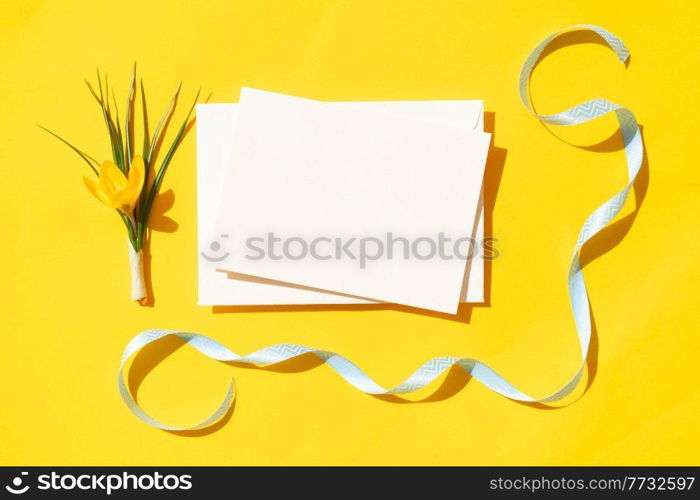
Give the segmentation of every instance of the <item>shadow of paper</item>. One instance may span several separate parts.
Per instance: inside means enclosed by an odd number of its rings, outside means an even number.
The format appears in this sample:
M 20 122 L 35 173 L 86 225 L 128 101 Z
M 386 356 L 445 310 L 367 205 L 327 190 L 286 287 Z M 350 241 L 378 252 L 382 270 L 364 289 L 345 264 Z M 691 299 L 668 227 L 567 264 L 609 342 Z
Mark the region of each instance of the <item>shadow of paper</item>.
M 484 131 L 492 133 L 492 143 L 485 169 L 483 189 L 484 193 L 484 238 L 495 238 L 494 217 L 497 197 L 505 165 L 507 153 L 506 149 L 494 146 L 496 135 L 496 117 L 494 112 L 484 112 Z M 484 302 L 482 306 L 491 307 L 492 275 L 493 259 L 485 259 L 484 264 Z
M 367 311 L 390 310 L 422 315 L 469 324 L 471 320 L 472 310 L 476 307 L 489 307 L 491 298 L 492 274 L 492 261 L 487 259 L 484 263 L 484 303 L 471 303 L 463 302 L 459 304 L 458 312 L 454 315 L 407 306 L 380 302 L 365 304 L 286 305 L 219 306 L 212 306 L 212 313 L 217 314 L 248 312 L 298 312 L 321 311 Z M 492 134 L 492 140 L 485 168 L 483 193 L 484 197 L 483 209 L 484 213 L 484 235 L 486 239 L 493 235 L 493 214 L 495 207 L 496 199 L 505 163 L 507 150 L 495 146 L 495 112 L 484 112 L 484 131 Z M 312 291 L 347 297 L 353 297 L 349 295 L 299 285 L 234 273 L 227 273 L 230 279 L 241 279 L 279 286 L 285 286 Z M 468 280 L 468 269 L 464 279 Z M 359 299 L 368 300 L 361 297 L 354 297 Z

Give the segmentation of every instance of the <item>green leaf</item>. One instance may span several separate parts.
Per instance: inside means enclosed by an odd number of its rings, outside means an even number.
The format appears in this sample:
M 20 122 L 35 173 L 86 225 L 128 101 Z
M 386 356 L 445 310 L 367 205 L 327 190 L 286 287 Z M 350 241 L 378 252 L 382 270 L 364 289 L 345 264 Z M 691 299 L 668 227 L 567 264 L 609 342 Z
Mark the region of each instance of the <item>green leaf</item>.
M 121 124 L 119 118 L 119 113 L 117 104 L 116 97 L 113 89 L 113 99 L 115 108 L 116 126 L 116 133 L 118 153 L 122 163 L 122 170 L 126 173 L 128 173 L 128 166 L 125 160 L 125 156 L 123 144 L 123 138 Z
M 93 158 L 87 154 L 83 152 L 61 137 L 47 128 L 39 124 L 36 125 L 41 128 L 62 142 L 68 146 L 84 160 L 95 174 L 99 176 L 98 170 L 94 166 L 100 167 L 99 163 Z
M 142 103 L 143 127 L 143 151 L 142 156 L 144 163 L 145 174 L 144 175 L 144 182 L 136 209 L 139 213 L 138 215 L 139 221 L 142 221 L 141 212 L 145 209 L 145 205 L 147 197 L 148 185 L 150 170 L 150 161 L 148 157 L 148 151 L 150 139 L 147 104 L 143 80 L 140 80 L 140 84 Z M 142 237 L 142 230 L 139 230 L 139 236 Z
M 156 148 L 162 137 L 165 133 L 171 116 L 175 109 L 181 88 L 182 83 L 180 83 L 175 93 L 171 99 L 154 132 L 147 155 L 149 164 L 153 158 Z
M 152 165 L 155 161 L 159 147 L 163 140 L 173 113 L 176 107 L 182 85 L 181 81 L 176 91 L 170 101 L 155 130 L 149 146 L 144 156 L 145 171 L 144 184 L 140 197 L 138 210 L 139 226 L 139 233 L 137 237 L 137 241 L 142 241 L 144 232 L 147 226 L 148 219 L 153 201 L 148 190 L 148 179 L 149 179 Z
M 143 133 L 143 151 L 142 156 L 146 164 L 146 168 L 148 168 L 148 160 L 147 156 L 150 139 L 147 105 L 145 92 L 143 82 L 143 80 L 140 80 L 140 84 L 142 101 L 143 127 L 144 128 Z
M 101 77 L 98 68 L 97 74 L 100 97 L 98 101 L 100 105 L 105 123 L 108 130 L 109 138 L 114 162 L 124 173 L 124 168 L 119 153 L 119 148 L 117 148 L 117 140 L 115 128 L 109 109 L 108 99 L 105 99 L 105 93 L 108 95 L 108 88 L 106 85 L 104 93 L 103 91 Z
M 130 170 L 133 153 L 132 149 L 134 140 L 134 122 L 133 118 L 134 114 L 134 103 L 136 76 L 136 63 L 134 63 L 127 101 L 125 123 L 125 146 L 127 170 Z
M 99 96 L 97 95 L 89 81 L 86 79 L 85 78 L 85 82 L 89 90 L 98 103 L 101 104 L 101 100 Z
M 158 191 L 172 159 L 186 133 L 193 125 L 194 121 L 190 122 L 190 117 L 201 91 L 198 91 L 185 119 L 182 124 L 161 165 L 157 173 L 149 193 L 145 208 L 142 214 L 143 220 L 147 222 L 156 195 Z
M 120 216 L 122 220 L 127 228 L 129 240 L 133 247 L 136 252 L 142 248 L 138 244 L 134 226 L 131 219 L 120 210 L 116 209 L 117 212 Z

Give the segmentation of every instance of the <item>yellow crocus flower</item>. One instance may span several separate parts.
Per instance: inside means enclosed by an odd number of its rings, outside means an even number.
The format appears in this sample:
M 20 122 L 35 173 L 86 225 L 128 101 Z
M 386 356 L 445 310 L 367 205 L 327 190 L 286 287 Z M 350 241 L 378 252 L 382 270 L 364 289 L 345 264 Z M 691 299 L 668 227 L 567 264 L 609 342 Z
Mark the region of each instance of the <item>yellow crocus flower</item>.
M 127 177 L 112 161 L 106 161 L 102 164 L 98 182 L 88 178 L 84 178 L 84 182 L 89 191 L 102 203 L 111 208 L 120 210 L 126 214 L 131 214 L 140 194 L 144 182 L 145 172 L 143 157 L 135 156 L 132 161 Z

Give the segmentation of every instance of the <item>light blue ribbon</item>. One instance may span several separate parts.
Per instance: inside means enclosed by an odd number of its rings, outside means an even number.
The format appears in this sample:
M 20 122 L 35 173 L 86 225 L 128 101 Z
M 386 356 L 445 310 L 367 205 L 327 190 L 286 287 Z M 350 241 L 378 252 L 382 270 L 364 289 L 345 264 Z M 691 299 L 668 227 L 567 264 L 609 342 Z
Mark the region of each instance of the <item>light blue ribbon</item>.
M 286 361 L 303 355 L 312 354 L 327 364 L 347 382 L 362 392 L 373 395 L 406 394 L 424 388 L 452 366 L 459 366 L 484 385 L 497 393 L 513 400 L 525 402 L 552 403 L 562 400 L 575 389 L 583 375 L 590 345 L 592 320 L 586 288 L 580 262 L 580 250 L 585 243 L 608 224 L 620 211 L 626 200 L 642 165 L 643 149 L 641 134 L 633 113 L 629 110 L 602 98 L 592 99 L 562 112 L 551 115 L 536 114 L 529 101 L 529 83 L 531 72 L 549 43 L 562 33 L 577 30 L 588 30 L 597 33 L 609 46 L 623 64 L 629 57 L 629 51 L 620 39 L 600 27 L 589 25 L 576 25 L 552 34 L 540 43 L 527 58 L 520 73 L 520 96 L 527 109 L 543 122 L 555 125 L 574 125 L 587 122 L 611 112 L 616 114 L 623 140 L 628 169 L 628 182 L 623 188 L 591 214 L 581 228 L 568 274 L 568 286 L 580 347 L 581 361 L 573 376 L 563 387 L 548 396 L 536 398 L 522 392 L 485 364 L 472 358 L 450 357 L 433 358 L 425 363 L 402 383 L 390 389 L 380 386 L 351 361 L 336 353 L 294 344 L 277 344 L 243 356 L 235 353 L 211 338 L 199 334 L 167 330 L 150 330 L 140 333 L 129 342 L 122 356 L 118 379 L 120 393 L 128 408 L 142 421 L 160 429 L 181 431 L 205 428 L 217 422 L 230 410 L 235 397 L 235 385 L 233 379 L 221 404 L 211 416 L 198 424 L 187 427 L 177 427 L 166 424 L 152 418 L 141 409 L 125 383 L 124 374 L 126 363 L 134 354 L 148 344 L 169 336 L 177 337 L 208 357 L 221 362 L 235 362 L 260 366 L 267 366 Z

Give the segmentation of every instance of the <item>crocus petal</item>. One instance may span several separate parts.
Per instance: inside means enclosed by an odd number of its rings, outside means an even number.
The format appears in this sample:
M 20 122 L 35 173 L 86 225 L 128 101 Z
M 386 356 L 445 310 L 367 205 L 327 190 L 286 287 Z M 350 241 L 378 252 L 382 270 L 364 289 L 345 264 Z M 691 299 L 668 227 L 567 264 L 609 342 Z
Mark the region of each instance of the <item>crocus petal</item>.
M 91 179 L 83 177 L 83 180 L 85 185 L 90 192 L 101 202 L 107 206 L 111 208 L 116 208 L 119 206 L 113 202 L 103 191 L 98 183 Z
M 133 206 L 136 202 L 141 192 L 144 180 L 145 172 L 145 167 L 142 157 L 138 156 L 133 158 L 128 175 L 127 185 L 121 198 L 121 203 Z
M 99 178 L 100 178 L 100 185 L 105 194 L 111 199 L 114 200 L 119 197 L 121 192 L 127 187 L 127 179 L 121 170 L 112 161 L 105 161 L 102 165 Z

